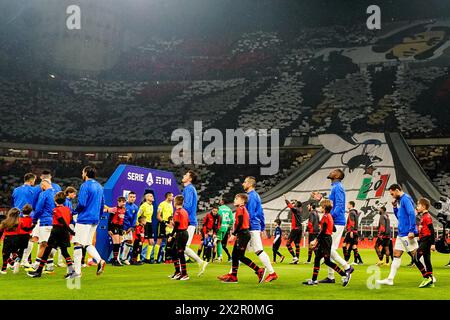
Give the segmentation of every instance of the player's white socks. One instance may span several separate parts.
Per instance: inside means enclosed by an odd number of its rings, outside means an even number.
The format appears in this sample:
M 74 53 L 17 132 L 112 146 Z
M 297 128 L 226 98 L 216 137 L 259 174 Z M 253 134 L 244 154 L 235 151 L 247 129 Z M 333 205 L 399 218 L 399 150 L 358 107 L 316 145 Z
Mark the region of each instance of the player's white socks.
M 126 260 L 128 257 L 128 253 L 129 255 L 130 250 L 132 247 L 132 245 L 127 242 L 125 242 L 122 253 L 121 258 L 122 260 Z
M 191 258 L 195 260 L 198 264 L 202 263 L 203 261 L 191 248 L 187 247 L 185 250 L 186 255 Z
M 63 257 L 61 253 L 61 251 L 58 247 L 58 265 L 63 263 Z
M 388 279 L 393 280 L 394 280 L 395 277 L 398 270 L 401 265 L 401 257 L 399 258 L 394 257 L 392 262 L 391 265 L 390 272 L 388 278 Z
M 330 259 L 331 257 L 331 261 L 341 265 L 342 266 L 344 270 L 346 270 L 351 267 L 350 266 L 338 253 L 336 249 L 332 249 Z M 335 275 L 334 274 L 335 272 L 333 268 L 328 267 L 328 278 L 331 279 L 335 279 Z
M 269 274 L 273 273 L 274 271 L 274 270 L 270 261 L 270 259 L 268 255 L 264 251 L 258 256 L 260 260 L 267 270 Z
M 87 253 L 97 262 L 95 263 L 99 263 L 102 259 L 94 245 L 89 245 L 87 248 Z
M 82 252 L 82 248 L 81 246 L 77 246 L 75 247 L 74 248 L 73 255 L 74 261 L 73 266 L 74 264 L 74 269 L 77 274 L 81 274 L 81 268 Z
M 29 240 L 27 248 L 24 251 L 22 258 L 22 263 L 27 263 L 28 261 L 28 259 L 32 251 L 34 244 L 34 242 L 30 241 Z

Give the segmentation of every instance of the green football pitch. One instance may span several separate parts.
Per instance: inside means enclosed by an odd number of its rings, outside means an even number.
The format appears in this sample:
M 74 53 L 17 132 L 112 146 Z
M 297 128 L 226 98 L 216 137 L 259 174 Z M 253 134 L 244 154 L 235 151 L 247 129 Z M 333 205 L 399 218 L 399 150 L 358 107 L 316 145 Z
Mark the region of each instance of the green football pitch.
M 67 299 L 71 300 L 86 299 L 152 299 L 163 300 L 167 299 L 200 300 L 204 299 L 233 300 L 245 299 L 266 300 L 271 299 L 302 300 L 319 299 L 330 300 L 353 299 L 373 300 L 402 299 L 441 299 L 450 300 L 450 269 L 443 266 L 448 263 L 450 256 L 433 252 L 432 261 L 437 281 L 434 288 L 418 288 L 421 278 L 419 271 L 414 267 L 405 266 L 410 262 L 409 256 L 404 256 L 394 286 L 369 289 L 378 275 L 384 279 L 389 273 L 389 266 L 373 267 L 377 260 L 374 250 L 360 250 L 365 265 L 356 265 L 349 287 L 342 287 L 339 275 L 336 275 L 336 284 L 323 284 L 316 286 L 303 286 L 301 282 L 312 277 L 312 265 L 303 264 L 290 265 L 289 253 L 285 249 L 281 252 L 287 256 L 285 262 L 273 265 L 280 278 L 272 283 L 258 284 L 256 275 L 245 265 L 241 265 L 238 277 L 240 282 L 236 284 L 221 283 L 216 277 L 229 272 L 230 264 L 226 262 L 209 264 L 204 275 L 197 277 L 199 269 L 196 263 L 187 264 L 190 281 L 175 281 L 168 278 L 173 272 L 173 266 L 161 264 L 153 265 L 112 267 L 108 264 L 103 275 L 96 276 L 96 266 L 83 269 L 83 277 L 78 281 L 67 282 L 63 277 L 66 268 L 56 268 L 55 274 L 35 279 L 28 277 L 22 268 L 19 274 L 13 274 L 11 270 L 5 275 L 0 275 L 0 299 Z M 323 264 L 318 279 L 326 278 L 327 268 Z M 306 261 L 306 249 L 302 248 L 300 262 Z M 261 264 L 254 254 L 247 255 L 256 262 Z M 271 255 L 271 248 L 266 248 L 266 252 Z

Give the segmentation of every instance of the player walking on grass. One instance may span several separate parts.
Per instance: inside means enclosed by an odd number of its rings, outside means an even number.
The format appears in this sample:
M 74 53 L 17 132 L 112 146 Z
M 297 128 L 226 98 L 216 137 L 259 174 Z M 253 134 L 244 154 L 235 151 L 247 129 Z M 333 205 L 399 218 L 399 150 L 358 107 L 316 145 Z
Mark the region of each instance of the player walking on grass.
M 394 256 L 388 278 L 381 280 L 377 280 L 377 283 L 385 285 L 393 285 L 396 274 L 401 264 L 401 257 L 404 251 L 408 252 L 414 257 L 419 246 L 415 237 L 418 233 L 415 221 L 416 220 L 415 216 L 414 203 L 411 197 L 407 194 L 403 192 L 401 186 L 397 184 L 393 184 L 388 188 L 393 200 L 392 204 L 394 209 L 394 213 L 398 221 L 398 233 L 394 249 Z
M 145 239 L 147 243 L 146 248 L 147 246 L 146 257 L 144 260 L 145 263 L 150 263 L 152 262 L 150 257 L 152 252 L 154 252 L 154 238 L 152 222 L 154 210 L 153 206 L 154 196 L 151 190 L 146 190 L 144 193 L 144 202 L 140 205 L 137 217 L 143 216 L 146 218 L 145 233 Z
M 316 256 L 314 262 L 313 274 L 312 278 L 302 283 L 308 285 L 316 285 L 319 283 L 317 279 L 320 268 L 320 262 L 323 257 L 324 263 L 335 272 L 336 272 L 342 276 L 343 287 L 346 287 L 349 283 L 351 279 L 351 272 L 346 272 L 339 268 L 335 263 L 331 261 L 330 257 L 332 249 L 332 235 L 335 228 L 331 212 L 333 206 L 331 201 L 327 199 L 321 201 L 320 207 L 323 212 L 324 213 L 320 222 L 320 232 L 317 238 L 309 244 L 310 246 L 316 250 Z
M 134 232 L 132 232 L 133 238 L 134 240 L 133 245 L 131 265 L 142 265 L 144 261 L 138 261 L 138 257 L 140 256 L 144 239 L 146 219 L 143 215 L 138 219 L 138 223 L 136 227 Z
M 61 254 L 64 256 L 68 270 L 65 279 L 75 277 L 72 260 L 67 250 L 70 246 L 70 236 L 75 234 L 73 230 L 69 226 L 72 219 L 71 211 L 69 207 L 64 206 L 66 198 L 65 193 L 60 191 L 55 195 L 54 199 L 56 206 L 53 210 L 52 225 L 52 229 L 48 241 L 48 243 L 41 258 L 39 265 L 36 271 L 28 272 L 28 276 L 34 278 L 41 277 L 43 269 L 52 251 L 57 248 L 61 248 Z
M 314 241 L 317 237 L 320 231 L 320 227 L 319 225 L 320 219 L 316 209 L 317 204 L 314 200 L 308 204 L 308 208 L 309 214 L 307 227 L 308 233 L 308 243 L 310 243 Z M 312 252 L 315 250 L 310 246 L 309 245 L 308 252 L 308 258 L 306 262 L 304 262 L 308 264 L 311 262 Z
M 126 201 L 125 197 L 117 197 L 117 206 L 110 208 L 105 205 L 104 208 L 104 212 L 110 213 L 108 223 L 108 233 L 112 240 L 113 244 L 113 255 L 112 266 L 122 266 L 122 265 L 119 259 L 119 254 L 120 248 L 121 238 L 123 234 L 123 225 L 126 211 L 125 206 Z
M 52 220 L 53 210 L 55 207 L 55 203 L 54 199 L 57 191 L 53 187 L 51 181 L 47 179 L 43 179 L 40 184 L 42 192 L 41 192 L 32 216 L 33 224 L 38 224 L 37 228 L 38 228 L 36 235 L 39 243 L 39 250 L 35 262 L 34 268 L 30 269 L 26 271 L 34 271 L 40 264 L 41 259 L 47 246 L 47 242 L 50 236 L 52 228 Z M 46 261 L 47 265 L 47 271 L 51 272 L 54 270 L 53 259 L 53 255 L 56 250 L 50 253 L 50 258 Z
M 186 244 L 186 248 L 185 252 L 187 256 L 193 259 L 197 262 L 200 269 L 198 276 L 201 276 L 204 272 L 209 262 L 204 261 L 189 247 L 193 239 L 196 228 L 198 224 L 197 219 L 197 192 L 193 184 L 197 182 L 197 175 L 194 171 L 190 170 L 185 173 L 182 180 L 184 187 L 182 195 L 183 195 L 183 207 L 187 212 L 189 216 L 189 226 L 187 227 L 187 231 L 189 236 Z
M 225 203 L 224 199 L 220 199 L 220 205 L 218 211 L 220 218 L 221 223 L 219 229 L 217 233 L 217 260 L 222 262 L 222 251 L 225 251 L 230 261 L 231 257 L 227 248 L 228 239 L 230 231 L 234 223 L 234 219 L 232 211 Z
M 72 239 L 72 243 L 74 243 L 74 261 L 75 277 L 81 277 L 82 248 L 87 246 L 87 253 L 95 260 L 98 265 L 97 270 L 97 275 L 102 274 L 105 268 L 106 263 L 100 256 L 97 250 L 93 244 L 93 239 L 102 213 L 104 208 L 104 200 L 103 187 L 95 180 L 96 174 L 95 168 L 88 166 L 83 168 L 82 173 L 82 178 L 84 182 L 80 188 L 78 198 L 78 205 L 74 212 L 78 213 L 77 222 L 75 226 L 75 235 Z
M 174 243 L 174 266 L 175 270 L 174 274 L 170 278 L 173 280 L 180 280 L 182 281 L 189 280 L 189 277 L 187 273 L 186 261 L 185 256 L 185 252 L 189 236 L 188 230 L 189 226 L 189 214 L 183 207 L 185 199 L 182 195 L 179 195 L 174 198 L 174 205 L 176 210 L 174 214 L 174 228 L 172 234 L 169 236 L 168 241 L 171 242 L 173 237 Z
M 427 198 L 422 198 L 418 200 L 417 207 L 418 216 L 420 220 L 419 227 L 419 247 L 416 254 L 415 259 L 415 263 L 422 275 L 424 279 L 419 286 L 421 288 L 430 287 L 434 287 L 433 270 L 431 262 L 431 251 L 435 251 L 435 235 L 432 218 L 428 211 L 430 206 L 430 202 Z M 421 261 L 422 256 L 425 264 L 425 268 Z
M 357 248 L 358 240 L 358 220 L 359 216 L 357 211 L 355 208 L 355 201 L 349 201 L 347 206 L 348 210 L 348 217 L 346 227 L 346 233 L 343 244 L 343 252 L 345 261 L 349 262 L 352 250 L 354 253 L 354 264 L 363 264 L 363 262 Z
M 127 196 L 127 201 L 125 205 L 126 210 L 125 215 L 123 226 L 124 233 L 123 238 L 123 248 L 121 256 L 121 262 L 126 265 L 130 264 L 128 257 L 130 251 L 133 246 L 134 240 L 133 232 L 135 229 L 137 222 L 137 216 L 139 208 L 135 203 L 136 199 L 136 192 L 130 191 Z
M 389 216 L 386 211 L 386 209 L 384 206 L 379 209 L 379 212 L 378 235 L 375 245 L 375 250 L 379 259 L 376 265 L 389 265 L 389 258 L 391 253 L 390 250 L 391 233 L 390 220 Z M 383 253 L 386 258 L 385 264 L 383 261 Z
M 288 250 L 292 256 L 294 260 L 289 264 L 298 264 L 299 262 L 300 247 L 300 243 L 302 235 L 302 228 L 301 221 L 302 223 L 301 212 L 302 203 L 299 201 L 293 201 L 292 203 L 287 199 L 285 194 L 284 196 L 285 202 L 287 206 L 291 212 L 291 230 L 288 238 L 286 244 Z M 292 242 L 294 242 L 295 248 L 295 254 L 292 247 Z
M 249 247 L 253 250 L 265 267 L 265 270 L 269 273 L 264 282 L 270 282 L 276 280 L 278 277 L 273 268 L 268 255 L 264 251 L 262 243 L 261 234 L 265 229 L 265 219 L 260 197 L 259 196 L 255 189 L 256 183 L 256 179 L 250 176 L 245 178 L 243 183 L 243 187 L 248 196 L 248 200 L 246 206 L 250 219 L 250 238 Z
M 280 255 L 280 263 L 282 263 L 283 262 L 285 258 L 279 251 L 282 239 L 282 231 L 280 227 L 281 223 L 281 219 L 275 219 L 274 221 L 275 227 L 274 238 L 272 247 L 273 253 L 273 263 L 276 263 L 276 257 Z
M 253 270 L 254 270 L 258 278 L 259 283 L 263 282 L 267 269 L 258 267 L 254 262 L 245 256 L 245 251 L 250 240 L 251 240 L 249 214 L 245 206 L 248 200 L 247 194 L 243 193 L 236 195 L 234 202 L 236 209 L 235 222 L 233 234 L 236 238 L 232 253 L 232 264 L 231 273 L 218 277 L 218 279 L 225 283 L 238 283 L 237 272 L 238 274 L 239 263 L 242 262 Z
M 332 234 L 331 260 L 338 263 L 344 268 L 347 275 L 351 274 L 355 269 L 347 263 L 338 253 L 337 250 L 340 244 L 340 241 L 345 228 L 346 221 L 345 217 L 346 197 L 344 188 L 342 182 L 345 176 L 344 172 L 340 169 L 336 169 L 331 171 L 327 178 L 332 181 L 331 185 L 332 185 L 329 198 L 332 202 L 331 216 L 332 216 L 335 229 Z M 330 267 L 328 269 L 328 277 L 318 282 L 320 283 L 335 283 L 334 274 L 334 269 Z M 318 192 L 316 195 L 321 196 Z

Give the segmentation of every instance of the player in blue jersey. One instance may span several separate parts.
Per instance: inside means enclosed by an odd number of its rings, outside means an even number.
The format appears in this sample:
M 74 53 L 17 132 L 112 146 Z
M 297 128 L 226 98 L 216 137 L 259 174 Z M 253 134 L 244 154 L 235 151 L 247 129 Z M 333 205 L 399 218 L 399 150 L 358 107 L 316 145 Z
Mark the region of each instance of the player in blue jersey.
M 250 219 L 250 234 L 251 238 L 248 245 L 251 250 L 253 250 L 269 273 L 263 282 L 270 282 L 276 280 L 278 277 L 273 268 L 269 257 L 264 250 L 261 237 L 261 233 L 265 231 L 265 219 L 260 197 L 255 189 L 256 185 L 256 179 L 250 176 L 246 177 L 242 185 L 248 196 L 248 200 L 246 206 Z
M 346 221 L 345 213 L 346 211 L 346 196 L 344 187 L 342 181 L 345 176 L 344 172 L 340 169 L 335 169 L 329 173 L 327 179 L 331 179 L 331 189 L 329 198 L 332 202 L 332 206 L 331 215 L 333 219 L 335 229 L 332 234 L 331 260 L 336 263 L 340 264 L 345 271 L 348 277 L 355 269 L 347 263 L 339 254 L 337 250 L 339 247 L 341 238 L 345 229 Z M 318 282 L 320 283 L 335 283 L 334 272 L 333 268 L 328 267 L 328 277 Z M 317 195 L 321 196 L 318 192 Z
M 31 216 L 33 220 L 33 224 L 36 225 L 39 223 L 39 226 L 34 227 L 38 229 L 36 235 L 38 239 L 39 246 L 39 250 L 35 262 L 35 267 L 39 266 L 40 260 L 44 253 L 52 228 L 53 209 L 55 208 L 54 195 L 55 197 L 56 192 L 51 183 L 50 179 L 43 179 L 40 184 L 41 192 L 33 212 Z M 47 271 L 53 272 L 53 258 L 54 252 L 52 252 L 49 257 L 47 261 Z
M 82 248 L 86 247 L 87 253 L 98 263 L 97 271 L 97 275 L 102 274 L 106 265 L 106 263 L 100 256 L 97 250 L 93 244 L 93 239 L 102 213 L 104 209 L 104 198 L 103 187 L 95 180 L 96 174 L 95 168 L 88 166 L 83 168 L 82 173 L 82 178 L 84 182 L 80 188 L 78 196 L 78 205 L 74 212 L 78 215 L 75 227 L 75 235 L 72 239 L 72 243 L 74 243 L 74 251 L 73 255 L 74 259 L 74 266 L 76 277 L 81 277 L 81 272 Z
M 121 258 L 122 263 L 126 265 L 130 265 L 128 258 L 129 253 L 133 246 L 133 233 L 135 229 L 137 222 L 137 215 L 140 208 L 135 204 L 136 198 L 136 193 L 132 191 L 128 193 L 127 200 L 125 207 L 126 211 L 123 226 L 123 239 L 124 243 Z
M 12 195 L 12 208 L 16 207 L 21 211 L 25 205 L 28 204 L 32 206 L 34 199 L 34 194 L 36 190 L 34 187 L 36 179 L 36 175 L 32 173 L 26 173 L 24 176 L 24 184 L 21 186 L 14 189 Z
M 394 282 L 393 281 L 401 264 L 401 256 L 405 251 L 412 255 L 413 258 L 416 257 L 416 252 L 419 247 L 416 237 L 418 236 L 418 232 L 416 224 L 415 204 L 410 195 L 403 192 L 401 186 L 397 184 L 393 184 L 388 188 L 393 200 L 392 204 L 394 213 L 398 221 L 398 231 L 397 238 L 395 242 L 393 262 L 392 260 L 390 271 L 388 278 L 376 281 L 380 284 L 393 286 Z
M 198 274 L 200 276 L 203 274 L 208 263 L 208 262 L 201 259 L 190 247 L 196 228 L 198 224 L 197 219 L 197 198 L 198 200 L 197 192 L 193 184 L 197 182 L 197 175 L 194 171 L 190 170 L 185 173 L 182 179 L 182 182 L 184 186 L 183 192 L 182 194 L 184 199 L 183 202 L 183 208 L 188 212 L 189 220 L 189 225 L 187 230 L 189 237 L 186 245 L 185 254 L 189 257 L 193 259 L 198 263 L 200 270 Z

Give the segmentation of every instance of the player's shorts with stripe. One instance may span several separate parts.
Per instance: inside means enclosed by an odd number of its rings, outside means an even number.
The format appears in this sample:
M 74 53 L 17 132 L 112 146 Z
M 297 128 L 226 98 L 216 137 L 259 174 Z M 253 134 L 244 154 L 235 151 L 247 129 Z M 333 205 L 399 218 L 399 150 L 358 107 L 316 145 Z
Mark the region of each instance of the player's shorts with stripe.
M 114 224 L 110 224 L 108 227 L 108 231 L 110 231 L 114 234 L 112 235 L 117 235 L 122 236 L 123 234 L 123 227 L 122 225 Z
M 302 232 L 301 228 L 296 228 L 291 230 L 288 238 L 288 242 L 300 243 L 301 240 Z
M 419 246 L 416 238 L 414 238 L 411 240 L 406 236 L 402 237 L 397 237 L 394 248 L 394 250 L 410 252 L 416 250 L 414 249 L 418 249 Z
M 186 249 L 189 236 L 187 229 L 183 231 L 178 231 L 175 238 L 175 245 L 177 249 L 181 249 L 182 248 L 183 250 Z
M 66 248 L 70 247 L 70 235 L 68 231 L 62 227 L 53 227 L 50 236 L 48 240 L 48 246 L 52 247 L 53 248 Z
M 52 228 L 52 226 L 39 226 L 38 229 L 38 235 L 37 235 L 39 239 L 38 240 L 39 243 L 46 242 L 47 242 L 50 236 Z
M 317 256 L 323 257 L 327 256 L 329 257 L 331 256 L 332 242 L 332 237 L 328 235 L 325 235 L 324 237 L 318 240 L 318 245 L 316 253 Z
M 261 236 L 261 231 L 257 230 L 253 230 L 255 231 L 249 231 L 250 235 L 250 240 L 247 247 L 247 250 L 255 252 L 262 251 L 263 251 L 263 246 Z
M 245 251 L 251 241 L 251 233 L 254 231 L 243 230 L 237 233 L 235 242 L 234 247 L 237 248 L 242 249 L 240 250 Z M 259 232 L 261 231 L 256 231 Z
M 144 227 L 144 237 L 145 239 L 149 239 L 153 238 L 152 235 L 153 235 L 152 224 L 150 222 L 146 222 L 145 226 Z
M 165 232 L 166 226 L 166 222 L 164 221 L 160 221 L 158 222 L 157 233 L 157 237 L 161 239 L 165 237 L 166 237 L 166 230 Z
M 350 232 L 347 232 L 345 237 L 344 239 L 344 243 L 346 243 L 352 246 L 358 244 L 358 237 L 359 237 L 357 232 L 353 232 L 353 237 L 354 238 L 350 237 Z
M 93 245 L 93 239 L 97 228 L 97 224 L 85 224 L 77 223 L 74 230 L 75 234 L 72 238 L 71 242 L 73 243 L 77 243 L 83 246 Z
M 418 252 L 421 252 L 422 256 L 425 253 L 430 253 L 431 251 L 431 246 L 435 243 L 432 243 L 431 239 L 428 235 L 427 237 L 420 238 L 418 243 L 419 245 Z
M 376 241 L 376 246 L 388 247 L 390 243 L 390 238 L 386 237 L 378 237 Z
M 317 234 L 311 233 L 308 235 L 308 243 L 310 243 L 316 239 L 317 238 Z

